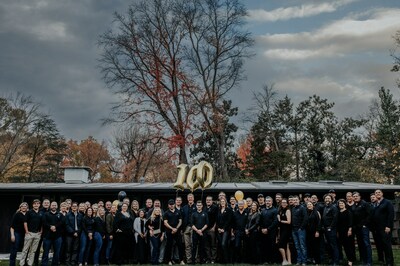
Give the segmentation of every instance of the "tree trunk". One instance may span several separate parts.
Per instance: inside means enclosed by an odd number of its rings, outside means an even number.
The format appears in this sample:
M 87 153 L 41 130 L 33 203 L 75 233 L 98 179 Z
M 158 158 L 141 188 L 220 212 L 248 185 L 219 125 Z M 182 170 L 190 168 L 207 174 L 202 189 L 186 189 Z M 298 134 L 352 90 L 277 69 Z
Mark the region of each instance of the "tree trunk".
M 186 146 L 184 145 L 182 146 L 180 146 L 179 153 L 179 164 L 188 164 L 186 149 Z
M 230 179 L 228 175 L 227 167 L 225 159 L 225 146 L 226 144 L 224 130 L 221 130 L 220 137 L 219 148 L 218 146 L 220 164 L 221 172 L 221 180 L 224 181 L 230 181 Z

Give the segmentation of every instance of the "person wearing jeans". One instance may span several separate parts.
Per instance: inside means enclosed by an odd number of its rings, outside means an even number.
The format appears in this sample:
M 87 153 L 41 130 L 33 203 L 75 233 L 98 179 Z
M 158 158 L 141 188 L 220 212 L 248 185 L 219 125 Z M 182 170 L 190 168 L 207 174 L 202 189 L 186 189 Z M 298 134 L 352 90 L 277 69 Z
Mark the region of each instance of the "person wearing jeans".
M 94 219 L 94 229 L 93 238 L 95 246 L 94 250 L 93 259 L 93 265 L 98 266 L 100 263 L 100 255 L 103 243 L 103 239 L 105 239 L 106 226 L 105 221 L 105 211 L 104 207 L 99 207 L 98 210 L 97 215 Z
M 42 266 L 47 266 L 48 264 L 49 252 L 52 246 L 53 250 L 53 256 L 51 265 L 58 266 L 59 262 L 59 258 L 62 242 L 62 227 L 64 223 L 64 215 L 57 211 L 58 203 L 53 201 L 50 205 L 50 211 L 45 214 L 43 220 L 43 247 Z
M 26 213 L 28 208 L 28 204 L 26 202 L 22 202 L 24 203 L 21 203 L 17 212 L 13 215 L 11 224 L 10 229 L 10 238 L 11 242 L 10 257 L 10 266 L 14 266 L 16 265 L 16 261 L 17 253 L 21 245 L 23 244 L 24 240 L 25 229 L 24 228 L 24 223 L 26 220 Z
M 307 259 L 306 235 L 306 228 L 308 220 L 308 217 L 306 209 L 304 206 L 300 205 L 299 197 L 296 195 L 292 197 L 293 202 L 293 206 L 291 210 L 292 224 L 292 235 L 295 246 L 297 253 L 297 264 L 306 265 Z
M 150 241 L 152 245 L 151 257 L 151 261 L 152 265 L 158 265 L 159 263 L 159 258 L 161 242 L 163 241 L 164 237 L 164 233 L 165 229 L 162 217 L 161 216 L 161 210 L 159 207 L 155 207 L 152 212 L 151 216 L 147 222 L 146 225 L 150 233 Z

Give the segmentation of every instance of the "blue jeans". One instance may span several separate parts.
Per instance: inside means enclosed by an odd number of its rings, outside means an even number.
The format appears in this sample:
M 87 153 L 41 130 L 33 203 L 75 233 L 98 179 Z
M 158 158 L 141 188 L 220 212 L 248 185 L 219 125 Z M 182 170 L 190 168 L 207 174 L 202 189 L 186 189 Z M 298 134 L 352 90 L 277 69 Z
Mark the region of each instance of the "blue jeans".
M 160 237 L 156 237 L 152 236 L 154 237 L 150 237 L 150 241 L 152 245 L 151 259 L 151 263 L 152 265 L 156 265 L 159 264 L 159 257 L 161 241 L 160 242 Z
M 24 240 L 24 234 L 14 231 L 15 241 L 11 243 L 10 256 L 9 266 L 14 266 L 16 265 L 16 261 L 17 253 L 21 245 L 23 244 Z
M 360 228 L 356 228 L 355 233 L 357 239 L 357 243 L 359 248 L 360 255 L 360 259 L 363 263 L 364 264 L 368 265 L 372 265 L 372 250 L 370 242 L 369 233 L 370 232 L 368 228 L 369 227 L 364 226 Z
M 112 249 L 113 239 L 110 239 L 109 235 L 108 237 L 107 235 L 107 240 L 106 255 L 106 260 L 109 261 L 111 260 L 111 257 L 112 253 L 111 255 Z
M 83 232 L 81 233 L 80 242 L 80 247 L 79 258 L 78 262 L 83 264 L 87 262 L 88 262 L 89 254 L 91 248 L 92 242 L 89 238 L 87 234 L 88 233 Z
M 59 262 L 59 257 L 62 243 L 62 239 L 63 238 L 59 237 L 55 239 L 48 239 L 44 238 L 43 241 L 43 253 L 41 266 L 47 266 L 48 264 L 48 260 L 49 252 L 52 246 L 53 246 L 53 252 L 52 264 L 50 265 L 54 265 L 58 266 Z
M 333 264 L 339 264 L 339 254 L 337 242 L 337 232 L 335 228 L 330 228 L 325 230 L 325 236 L 327 244 L 333 260 Z
M 100 254 L 103 242 L 102 236 L 99 232 L 95 232 L 93 236 L 93 239 L 95 243 L 95 246 L 93 258 L 93 264 L 95 265 L 99 265 Z
M 306 231 L 303 229 L 293 229 L 292 234 L 292 235 L 297 253 L 297 263 L 302 264 L 306 264 L 307 260 L 307 256 L 306 239 Z

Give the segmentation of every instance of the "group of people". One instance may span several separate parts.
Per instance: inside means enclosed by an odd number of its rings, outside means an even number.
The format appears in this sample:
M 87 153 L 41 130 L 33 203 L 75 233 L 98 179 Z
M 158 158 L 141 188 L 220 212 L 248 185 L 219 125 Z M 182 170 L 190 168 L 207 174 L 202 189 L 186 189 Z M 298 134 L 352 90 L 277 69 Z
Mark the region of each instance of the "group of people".
M 53 250 L 52 265 L 79 265 L 112 263 L 116 265 L 138 263 L 162 264 L 229 263 L 269 264 L 278 263 L 285 265 L 295 264 L 302 265 L 311 264 L 318 265 L 324 262 L 337 265 L 341 262 L 351 266 L 356 260 L 355 240 L 359 251 L 358 261 L 363 265 L 372 265 L 372 253 L 370 239 L 370 231 L 374 237 L 379 263 L 386 265 L 394 265 L 391 241 L 391 231 L 393 230 L 394 208 L 391 202 L 383 197 L 382 191 L 378 189 L 371 194 L 368 202 L 362 199 L 359 192 L 348 192 L 345 199 L 337 200 L 335 191 L 331 190 L 323 196 L 322 202 L 314 195 L 306 194 L 302 197 L 294 194 L 285 199 L 280 192 L 274 198 L 261 194 L 255 199 L 250 198 L 238 200 L 233 196 L 228 198 L 224 192 L 220 192 L 217 199 L 207 195 L 205 202 L 195 199 L 193 194 L 188 194 L 186 205 L 179 196 L 167 202 L 167 208 L 162 208 L 160 200 L 147 199 L 142 209 L 137 201 L 126 198 L 118 205 L 108 201 L 78 203 L 68 199 L 61 203 L 59 209 L 56 201 L 34 199 L 30 208 L 26 202 L 21 203 L 11 222 L 10 233 L 12 245 L 10 255 L 10 266 L 16 265 L 16 256 L 18 249 L 22 246 L 20 265 L 37 266 L 41 245 L 43 249 L 41 265 L 47 266 L 49 262 L 49 251 Z

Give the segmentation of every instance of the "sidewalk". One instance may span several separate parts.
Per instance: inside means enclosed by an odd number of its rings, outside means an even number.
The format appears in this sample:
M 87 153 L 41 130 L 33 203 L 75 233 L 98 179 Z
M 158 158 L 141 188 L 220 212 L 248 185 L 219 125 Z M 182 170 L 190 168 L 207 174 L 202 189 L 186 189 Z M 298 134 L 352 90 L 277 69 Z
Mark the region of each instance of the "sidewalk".
M 7 260 L 8 262 L 9 258 L 9 253 L 0 253 L 0 261 L 4 261 Z M 21 252 L 18 252 L 17 255 L 17 260 L 20 260 L 21 256 Z M 49 258 L 52 258 L 53 254 L 51 251 L 49 254 Z M 41 255 L 43 254 L 40 254 L 39 260 L 41 260 Z

